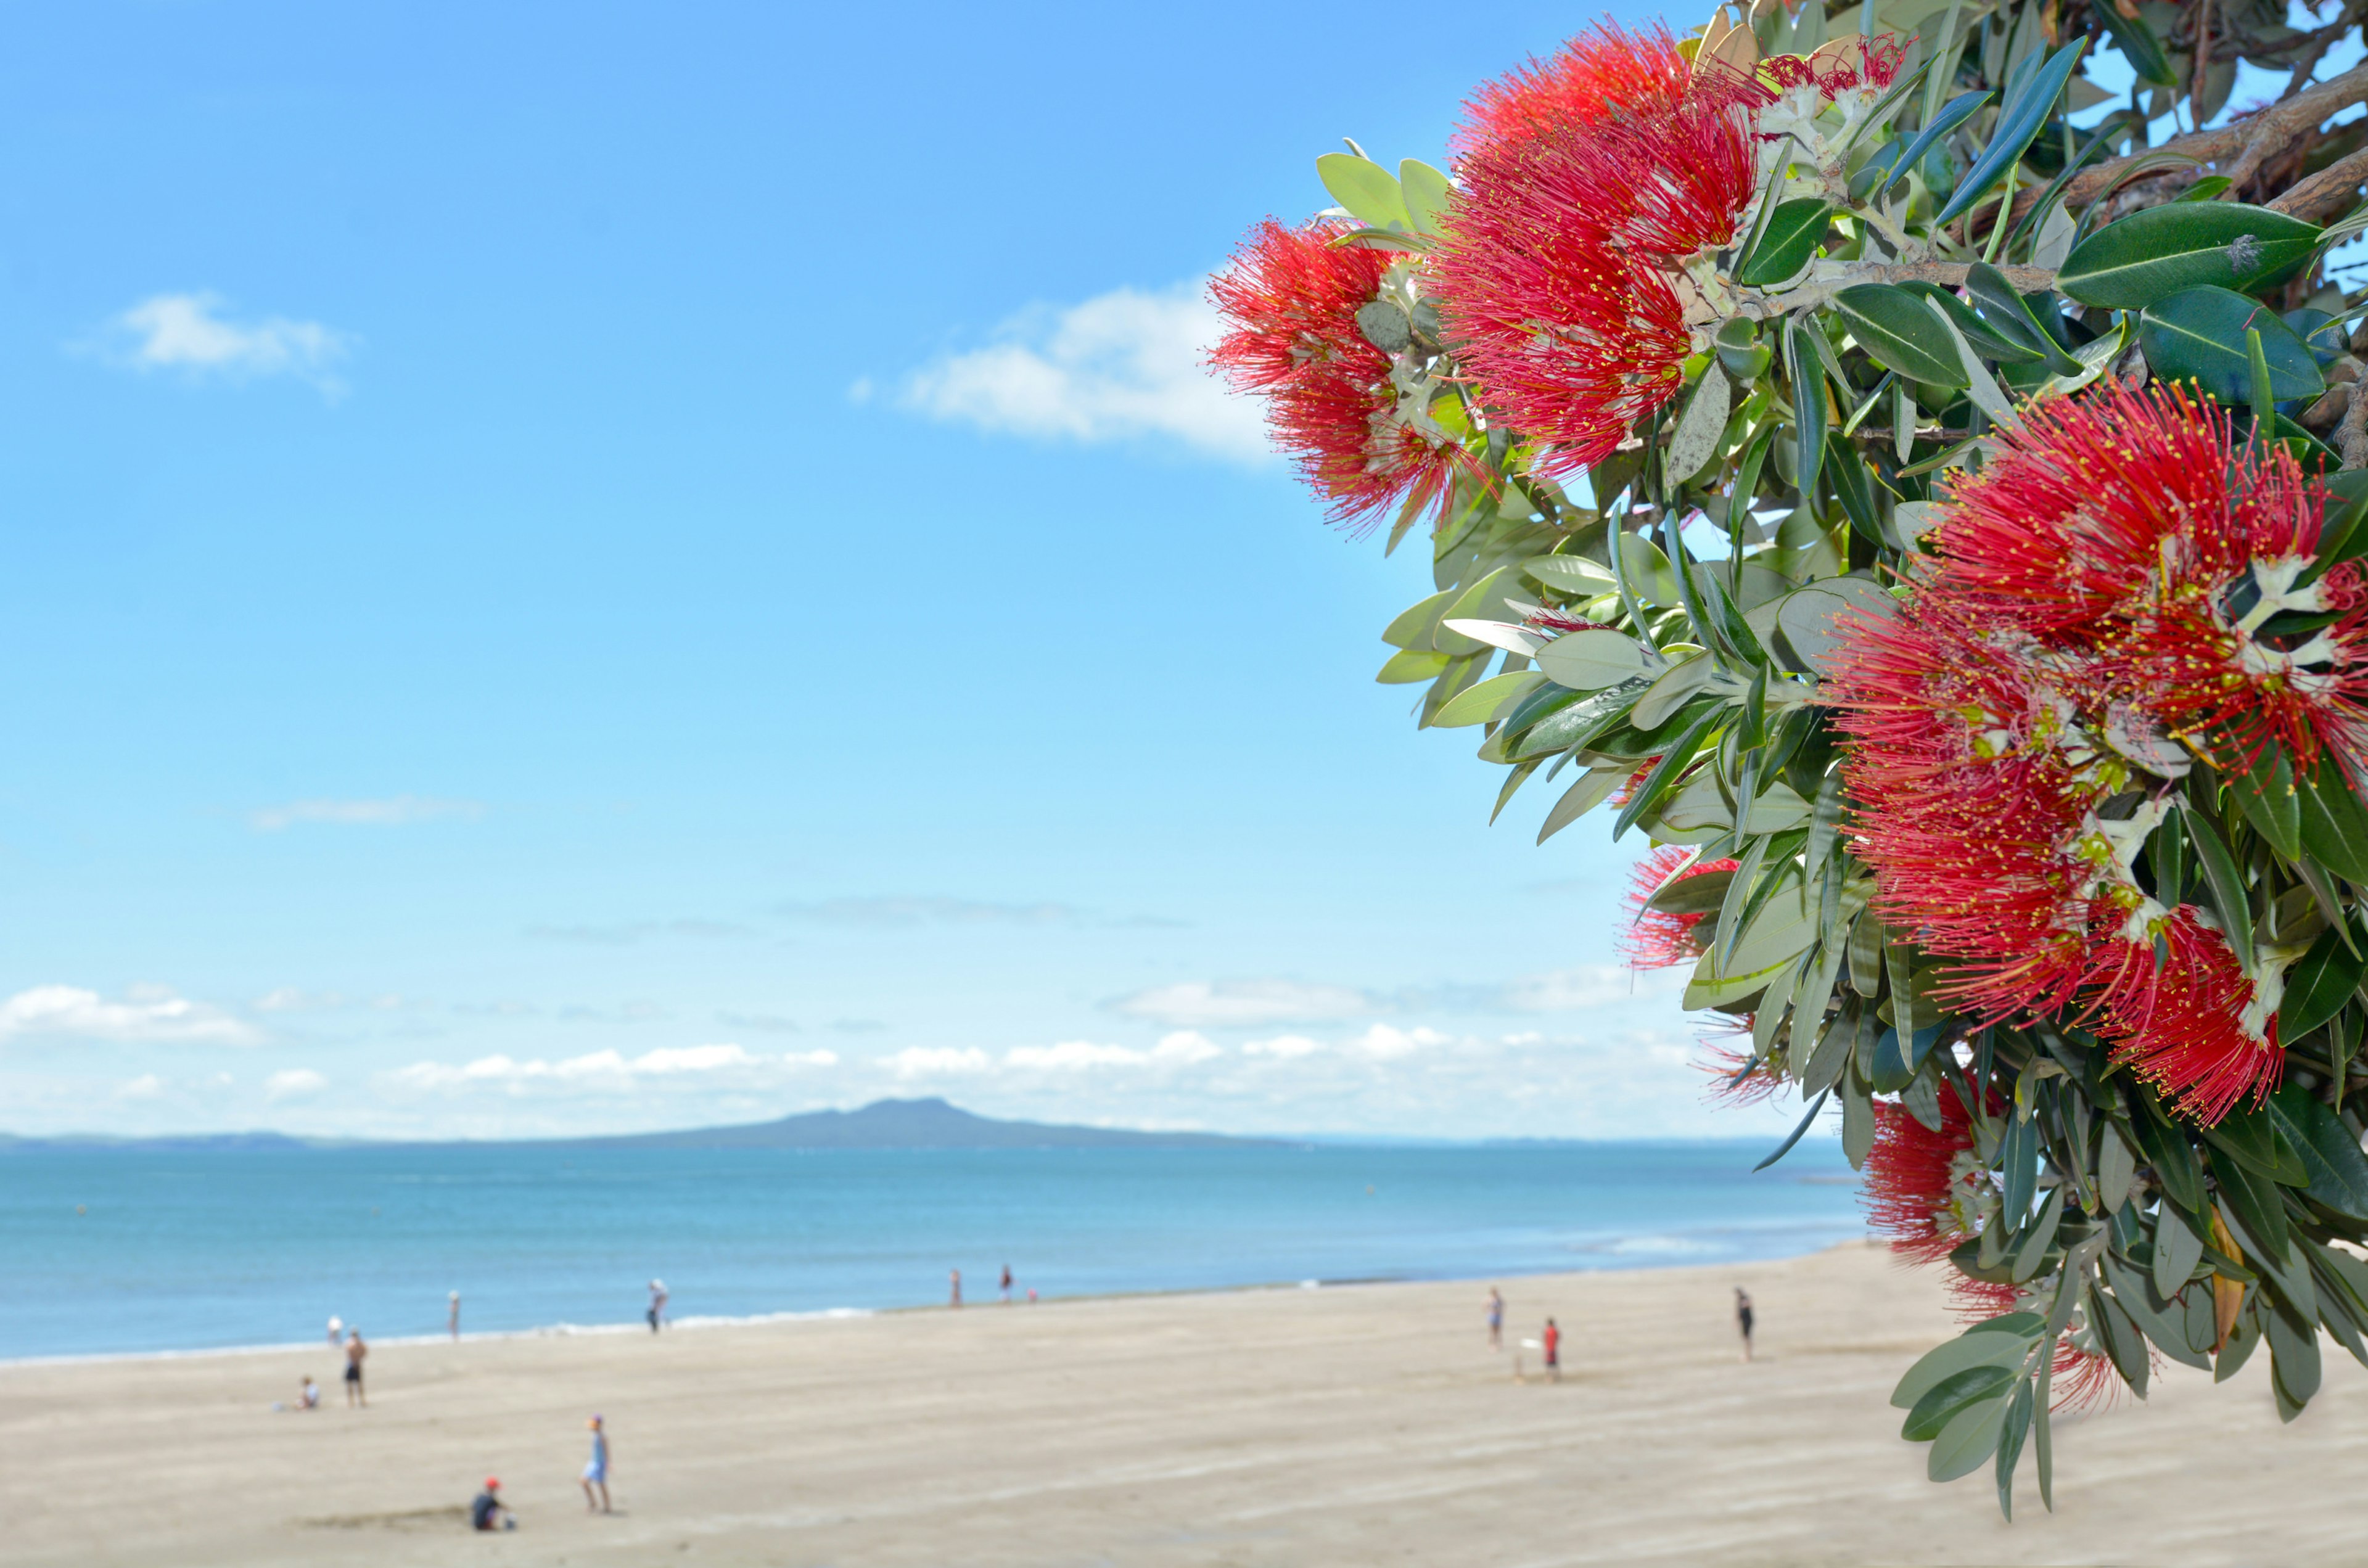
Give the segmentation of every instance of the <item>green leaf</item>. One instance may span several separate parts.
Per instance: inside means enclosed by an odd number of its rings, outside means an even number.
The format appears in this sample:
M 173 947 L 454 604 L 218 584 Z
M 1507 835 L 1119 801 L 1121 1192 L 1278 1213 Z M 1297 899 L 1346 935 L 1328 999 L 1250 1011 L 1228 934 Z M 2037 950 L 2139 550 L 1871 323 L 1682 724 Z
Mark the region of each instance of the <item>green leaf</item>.
M 2223 930 L 2241 966 L 2249 971 L 2256 967 L 2249 904 L 2241 873 L 2217 824 L 2182 797 L 2180 802 L 2186 823 L 2190 841 L 2197 850 L 2213 905 L 2221 921 Z
M 2032 1380 L 2020 1380 L 2014 1391 L 1998 1450 L 1996 1477 L 2001 1513 L 2010 1523 L 2012 1516 L 2012 1481 L 2022 1447 L 2031 1426 L 2034 1402 L 2034 1385 Z
M 2020 1230 L 2036 1192 L 2039 1163 L 2039 1129 L 2036 1119 L 2015 1114 L 2009 1122 L 2002 1152 L 2002 1212 L 2005 1224 Z
M 1826 446 L 1830 416 L 1822 364 L 1808 335 L 1816 329 L 1804 321 L 1788 319 L 1783 329 L 1784 359 L 1795 413 L 1795 483 L 1804 496 L 1813 494 Z
M 1902 1376 L 1889 1399 L 1894 1407 L 1909 1411 L 1939 1382 L 1969 1368 L 1984 1366 L 2016 1367 L 2026 1358 L 2044 1324 L 2037 1313 L 2015 1312 L 1987 1320 L 1925 1353 Z
M 2368 884 L 2368 812 L 2351 787 L 2342 767 L 2330 748 L 2324 750 L 2315 770 L 2300 783 L 2298 792 L 2303 846 L 2311 858 L 2351 882 Z
M 1897 286 L 1883 284 L 1861 284 L 1839 290 L 1833 303 L 1859 343 L 1875 361 L 1914 381 L 1962 389 L 1968 384 L 1959 358 L 1942 325 L 1924 306 L 1921 297 Z
M 2156 1295 L 2148 1278 L 2109 1249 L 2100 1258 L 2115 1301 L 2144 1336 L 2171 1358 L 2202 1370 L 2212 1370 L 2209 1359 L 2189 1345 L 2183 1324 L 2171 1315 L 2178 1311 L 2166 1297 Z
M 1449 654 L 1425 650 L 1409 649 L 1399 653 L 1386 662 L 1375 678 L 1379 684 L 1411 684 L 1429 681 L 1444 671 L 1451 661 Z
M 1374 162 L 1350 154 L 1335 153 L 1319 156 L 1315 162 L 1319 178 L 1337 202 L 1357 219 L 1376 228 L 1412 227 L 1410 216 L 1397 178 Z
M 2102 1290 L 2093 1287 L 2088 1292 L 2090 1328 L 2102 1343 L 2117 1371 L 2141 1399 L 2145 1396 L 2151 1369 L 2145 1339 L 2122 1303 Z
M 2304 264 L 2318 243 L 2319 227 L 2264 208 L 2215 202 L 2164 205 L 2142 209 L 2103 227 L 2076 245 L 2057 275 L 2056 289 L 2080 303 L 2115 309 L 2144 309 L 2186 290 L 2209 284 L 2243 292 L 2254 291 Z
M 2200 1161 L 2182 1127 L 2171 1125 L 2148 1095 L 2144 1114 L 2134 1115 L 2133 1127 L 2169 1198 L 2191 1214 L 2204 1214 L 2207 1201 Z
M 2277 1017 L 2281 1041 L 2298 1041 L 2333 1018 L 2358 988 L 2368 967 L 2345 941 L 2343 928 L 2330 925 L 2288 973 Z M 2354 935 L 2368 937 L 2355 924 Z M 2368 1221 L 2368 1210 L 2362 1210 L 2359 1217 Z
M 1458 728 L 1482 723 L 1495 716 L 1498 709 L 1531 686 L 1543 684 L 1543 677 L 1531 670 L 1504 673 L 1481 681 L 1444 703 L 1431 720 L 1430 728 Z
M 1827 227 L 1830 204 L 1819 199 L 1804 198 L 1782 202 L 1775 208 L 1757 244 L 1736 269 L 1736 282 L 1746 286 L 1764 288 L 1787 281 L 1809 264 Z
M 1591 768 L 1574 782 L 1550 811 L 1535 840 L 1540 844 L 1608 798 L 1633 775 L 1633 769 L 1623 766 L 1607 766 Z
M 2179 85 L 2179 76 L 2143 15 L 2123 17 L 2116 7 L 2109 4 L 2097 7 L 2093 14 L 2102 22 L 2116 46 L 2137 77 L 2144 81 L 2168 87 Z
M 1649 671 L 1645 650 L 1634 638 L 1604 628 L 1564 633 L 1542 648 L 1533 660 L 1538 669 L 1557 685 L 1577 691 L 1591 691 L 1611 687 Z
M 2226 405 L 2243 405 L 2249 396 L 2251 370 L 2247 335 L 2249 329 L 2260 333 L 2273 394 L 2279 401 L 2316 397 L 2324 391 L 2323 376 L 2305 345 L 2266 304 L 2224 288 L 2203 285 L 2175 293 L 2146 309 L 2139 319 L 2139 339 L 2151 370 L 2160 380 L 2195 381 L 2206 393 Z
M 2245 776 L 2230 776 L 2227 785 L 2247 820 L 2289 863 L 2301 858 L 2300 806 L 2290 765 L 2283 751 L 2272 744 L 2257 750 L 2251 769 Z
M 1413 228 L 1425 234 L 1435 236 L 1441 233 L 1440 219 L 1452 199 L 1452 186 L 1445 174 L 1417 159 L 1402 160 L 1399 174 L 1400 193 Z
M 2269 1101 L 2270 1113 L 2310 1176 L 2305 1193 L 2314 1201 L 2339 1214 L 2368 1222 L 2368 1155 L 2336 1114 L 2308 1091 L 2290 1083 L 2273 1093 Z
M 1902 149 L 1897 160 L 1892 165 L 1885 185 L 1895 184 L 1918 165 L 1930 149 L 1984 107 L 1991 96 L 1988 90 L 1965 93 L 1952 100 L 1934 114 L 1914 141 Z
M 2003 1392 L 1961 1409 L 1937 1437 L 1928 1456 L 1928 1477 L 1935 1483 L 1944 1483 L 1966 1475 L 1990 1459 L 1999 1442 L 2010 1400 L 2009 1394 Z
M 2254 1244 L 2246 1247 L 2248 1261 L 2272 1273 L 2286 1260 L 2288 1242 L 2287 1217 L 2275 1183 L 2234 1159 L 2224 1159 L 2215 1149 L 2213 1172 L 2219 1184 L 2222 1219 L 2241 1233 L 2242 1239 Z
M 1996 1394 L 2016 1380 L 2016 1368 L 1986 1362 L 1949 1375 L 1924 1393 L 1904 1421 L 1900 1436 L 1910 1441 L 1928 1441 L 1937 1437 L 1949 1421 L 1966 1406 Z
M 1615 843 L 1632 824 L 1657 805 L 1680 778 L 1713 730 L 1725 716 L 1714 705 L 1701 712 L 1671 744 L 1614 821 L 1612 835 Z
M 1691 479 L 1717 455 L 1728 420 L 1732 399 L 1732 386 L 1721 365 L 1713 358 L 1686 403 L 1666 452 L 1664 472 L 1668 483 L 1673 486 Z
M 2297 1329 L 2285 1312 L 2273 1311 L 2267 1314 L 2263 1328 L 2271 1351 L 2273 1376 L 2277 1388 L 2297 1413 L 2317 1392 L 2323 1372 L 2315 1325 L 2307 1332 Z
M 2036 363 L 2046 357 L 2037 345 L 2027 338 L 2003 331 L 1973 310 L 1953 292 L 1939 285 L 1927 282 L 1909 282 L 1898 286 L 1930 300 L 1946 314 L 1975 350 L 1986 359 L 2003 364 Z M 2021 318 L 2034 336 L 2045 336 L 2026 312 Z M 2075 371 L 2080 367 L 2065 357 Z
M 2203 1242 L 2196 1230 L 2168 1202 L 2157 1210 L 2153 1239 L 2152 1280 L 2158 1296 L 2167 1301 L 2184 1288 L 2202 1255 Z
M 2048 119 L 2055 103 L 2088 44 L 2083 37 L 2063 46 L 2036 69 L 2019 93 L 2003 106 L 1990 141 L 1932 222 L 1937 229 L 1967 210 L 2017 164 Z
M 2295 1150 L 2285 1141 L 2273 1119 L 2263 1107 L 2248 1107 L 2227 1113 L 2216 1123 L 2200 1130 L 2203 1138 L 2215 1148 L 2226 1153 L 2258 1175 L 2281 1185 L 2302 1187 L 2307 1183 L 2307 1172 Z
M 1382 640 L 1389 645 L 1402 649 L 1429 650 L 1433 631 L 1449 603 L 1459 595 L 1460 589 L 1450 589 L 1433 595 L 1400 613 L 1382 633 Z

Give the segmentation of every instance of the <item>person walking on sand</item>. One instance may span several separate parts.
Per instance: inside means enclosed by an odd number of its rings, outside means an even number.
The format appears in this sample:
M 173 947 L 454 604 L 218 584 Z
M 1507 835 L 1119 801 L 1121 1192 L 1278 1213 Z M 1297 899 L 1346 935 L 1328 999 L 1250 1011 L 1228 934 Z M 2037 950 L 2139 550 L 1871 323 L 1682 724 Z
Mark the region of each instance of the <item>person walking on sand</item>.
M 343 1375 L 348 1408 L 357 1405 L 367 1409 L 367 1399 L 364 1385 L 363 1364 L 370 1351 L 358 1328 L 349 1330 L 345 1346 L 346 1365 Z
M 1550 1381 L 1556 1382 L 1560 1381 L 1559 1353 L 1561 1334 L 1554 1320 L 1549 1317 L 1546 1321 L 1543 1335 L 1543 1360 Z
M 582 1483 L 586 1499 L 587 1510 L 604 1514 L 611 1512 L 607 1483 L 609 1450 L 602 1416 L 596 1414 L 590 1417 L 587 1426 L 592 1434 L 590 1460 L 582 1475 Z M 598 1490 L 597 1506 L 595 1503 L 595 1487 Z
M 950 1269 L 950 1309 L 959 1309 L 962 1306 L 961 1271 L 957 1268 Z
M 1002 1266 L 1000 1279 L 1000 1293 L 1002 1304 L 1010 1304 L 1014 1282 L 1012 1272 L 1008 1263 Z
M 669 1294 L 662 1280 L 654 1278 L 649 1283 L 651 1300 L 646 1314 L 647 1322 L 653 1334 L 659 1333 Z
M 1735 1311 L 1742 1344 L 1742 1358 L 1747 1364 L 1753 1359 L 1753 1337 L 1755 1323 L 1755 1313 L 1752 1301 L 1747 1291 L 1741 1288 L 1736 1288 L 1734 1294 L 1736 1299 Z
M 451 1339 L 457 1343 L 460 1334 L 461 1296 L 459 1291 L 454 1290 L 450 1293 L 448 1313 L 448 1329 Z
M 1501 1335 L 1504 1312 L 1504 1303 L 1499 1290 L 1492 1286 L 1488 1296 L 1486 1315 L 1489 1347 L 1493 1350 L 1502 1351 Z

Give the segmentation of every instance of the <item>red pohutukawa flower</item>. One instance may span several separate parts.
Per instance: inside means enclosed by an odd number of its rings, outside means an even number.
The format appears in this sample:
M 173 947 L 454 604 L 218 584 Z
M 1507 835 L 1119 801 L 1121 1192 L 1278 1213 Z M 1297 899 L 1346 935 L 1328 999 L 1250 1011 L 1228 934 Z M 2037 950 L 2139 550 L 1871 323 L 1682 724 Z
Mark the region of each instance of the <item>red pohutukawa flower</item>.
M 1750 1048 L 1753 1016 L 1746 1015 L 1739 1017 L 1719 1017 L 1700 1035 L 1706 1055 L 1696 1066 L 1709 1077 L 1704 1097 L 1736 1107 L 1763 1104 L 1788 1086 L 1789 1081 L 1775 1071 L 1771 1061 L 1757 1056 Z
M 1865 1160 L 1862 1199 L 1872 1228 L 1890 1237 L 1892 1251 L 1918 1264 L 1938 1263 L 1979 1232 L 1975 1200 L 1987 1182 L 1975 1153 L 1970 1117 L 1952 1088 L 1943 1085 L 1940 1092 L 1941 1129 L 1931 1130 L 1901 1105 L 1879 1101 L 1873 1106 L 1876 1122 L 1873 1141 Z
M 1855 744 L 1844 766 L 1884 915 L 1953 966 L 1941 995 L 1984 1020 L 2055 1015 L 2072 1006 L 2176 1105 L 2209 1123 L 2275 1085 L 2282 1066 L 2274 1017 L 2283 975 L 2276 954 L 2248 975 L 2205 910 L 2156 902 L 2134 865 L 2197 756 L 2237 774 L 2274 745 L 2302 768 L 2330 749 L 2354 778 L 2368 757 L 2368 600 L 2356 562 L 2302 584 L 2317 543 L 2322 501 L 2284 452 L 2228 462 L 2225 417 L 2174 391 L 2134 394 L 2117 387 L 2077 401 L 2032 407 L 1980 475 L 1961 482 L 1898 618 L 1850 623 L 1827 691 Z M 2285 633 L 2272 618 L 2289 610 L 2333 623 Z
M 1459 154 L 1508 151 L 1538 137 L 1614 116 L 1667 109 L 1684 99 L 1691 70 L 1664 27 L 1631 35 L 1608 23 L 1567 40 L 1545 62 L 1537 61 L 1478 89 L 1466 105 L 1467 116 L 1450 143 Z
M 1351 226 L 1320 220 L 1294 230 L 1269 219 L 1252 232 L 1225 272 L 1211 283 L 1210 296 L 1229 327 L 1209 359 L 1235 390 L 1266 396 L 1269 426 L 1279 445 L 1294 458 L 1307 484 L 1330 501 L 1334 521 L 1368 526 L 1391 506 L 1435 506 L 1445 498 L 1455 472 L 1474 467 L 1461 444 L 1429 424 L 1426 408 L 1408 408 L 1393 376 L 1395 358 L 1366 340 L 1356 313 L 1379 297 L 1394 254 L 1330 243 Z
M 1703 949 L 1695 931 L 1710 912 L 1677 914 L 1648 907 L 1648 900 L 1668 884 L 1713 872 L 1736 869 L 1739 862 L 1730 858 L 1688 862 L 1693 851 L 1682 846 L 1661 846 L 1639 861 L 1632 873 L 1630 892 L 1626 903 L 1630 921 L 1620 946 L 1631 967 L 1642 971 L 1693 962 Z

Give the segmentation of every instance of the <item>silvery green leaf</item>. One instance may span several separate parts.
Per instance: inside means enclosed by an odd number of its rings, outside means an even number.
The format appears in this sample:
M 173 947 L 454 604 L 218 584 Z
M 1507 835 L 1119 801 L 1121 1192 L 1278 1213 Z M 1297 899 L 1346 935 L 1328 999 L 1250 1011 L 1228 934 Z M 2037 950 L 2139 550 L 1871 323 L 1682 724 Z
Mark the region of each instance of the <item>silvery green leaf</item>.
M 1732 387 L 1722 367 L 1713 358 L 1680 415 L 1665 459 L 1666 481 L 1673 486 L 1693 477 L 1715 456 L 1728 419 L 1732 397 Z
M 1571 689 L 1591 691 L 1611 687 L 1648 670 L 1648 657 L 1644 647 L 1634 639 L 1615 631 L 1598 629 L 1563 634 L 1542 647 L 1532 655 L 1540 671 L 1557 684 Z
M 1653 731 L 1718 675 L 1716 665 L 1706 653 L 1698 651 L 1681 655 L 1680 660 L 1658 676 L 1636 703 L 1629 721 L 1638 730 Z
M 1507 622 L 1451 618 L 1440 622 L 1446 630 L 1526 658 L 1534 658 L 1549 639 Z

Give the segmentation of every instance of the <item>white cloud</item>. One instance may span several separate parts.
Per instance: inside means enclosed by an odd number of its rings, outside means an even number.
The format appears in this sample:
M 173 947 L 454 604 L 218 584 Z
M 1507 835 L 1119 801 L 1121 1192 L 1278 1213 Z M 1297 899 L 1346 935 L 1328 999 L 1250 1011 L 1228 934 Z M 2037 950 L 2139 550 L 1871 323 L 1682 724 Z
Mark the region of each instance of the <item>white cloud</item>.
M 1387 1024 L 1375 1023 L 1349 1044 L 1349 1049 L 1353 1053 L 1376 1061 L 1395 1060 L 1412 1055 L 1420 1050 L 1447 1043 L 1451 1037 L 1426 1027 L 1417 1027 L 1410 1030 L 1402 1030 Z
M 117 1091 L 117 1097 L 129 1100 L 142 1100 L 161 1097 L 165 1087 L 163 1081 L 154 1074 L 141 1075 L 123 1084 Z
M 939 420 L 968 424 L 996 434 L 1094 442 L 1156 435 L 1173 438 L 1207 454 L 1239 460 L 1258 460 L 1269 451 L 1262 418 L 1254 399 L 1232 397 L 1205 369 L 1202 359 L 1222 331 L 1219 316 L 1196 283 L 1159 292 L 1122 288 L 1064 308 L 1039 307 L 1005 323 L 991 347 L 945 356 L 906 377 L 896 396 L 901 405 Z M 850 389 L 859 402 L 870 394 L 868 382 Z
M 900 1080 L 954 1074 L 971 1075 L 989 1072 L 995 1063 L 985 1051 L 976 1048 L 928 1048 L 916 1047 L 904 1049 L 883 1059 Z
M 1074 1070 L 1107 1065 L 1134 1065 L 1147 1061 L 1147 1053 L 1119 1046 L 1099 1044 L 1081 1040 L 1043 1046 L 1017 1047 L 1006 1051 L 1005 1062 L 1010 1066 L 1030 1069 Z
M 1374 999 L 1363 992 L 1342 986 L 1271 979 L 1240 981 L 1190 982 L 1147 989 L 1104 1004 L 1109 1011 L 1184 1028 L 1224 1026 L 1249 1027 L 1279 1023 L 1326 1021 L 1365 1016 L 1380 1010 Z
M 264 1090 L 267 1100 L 275 1101 L 303 1097 L 318 1094 L 327 1086 L 327 1079 L 318 1072 L 307 1069 L 290 1069 L 271 1074 L 265 1081 Z
M 1179 1030 L 1163 1036 L 1151 1053 L 1154 1060 L 1190 1065 L 1224 1055 L 1224 1050 L 1195 1030 Z
M 1242 1048 L 1244 1055 L 1270 1056 L 1280 1059 L 1292 1059 L 1315 1053 L 1325 1050 L 1320 1042 L 1304 1036 L 1288 1034 L 1269 1039 L 1247 1042 Z
M 421 1061 L 387 1074 L 398 1085 L 416 1089 L 444 1089 L 473 1085 L 505 1085 L 517 1089 L 531 1086 L 625 1088 L 655 1079 L 676 1079 L 757 1069 L 766 1062 L 733 1043 L 656 1049 L 629 1059 L 613 1048 L 558 1061 L 541 1059 L 517 1060 L 500 1052 L 460 1065 Z
M 783 1053 L 780 1059 L 784 1063 L 792 1066 L 831 1067 L 838 1063 L 840 1058 L 834 1052 L 825 1048 L 803 1052 L 791 1051 Z
M 246 1045 L 258 1042 L 262 1037 L 248 1025 L 209 1005 L 183 998 L 164 987 L 134 986 L 120 1002 L 106 1002 L 94 991 L 53 983 L 23 990 L 0 1003 L 0 1039 L 18 1037 L 60 1037 L 132 1042 L 178 1042 Z
M 1689 973 L 1684 968 L 1643 971 L 1614 965 L 1591 965 L 1554 971 L 1506 983 L 1497 992 L 1497 1005 L 1503 1010 L 1523 1012 L 1582 1011 L 1611 1004 L 1682 991 Z
M 219 314 L 226 301 L 207 292 L 154 295 L 120 313 L 109 323 L 110 356 L 142 372 L 164 369 L 238 380 L 285 375 L 305 381 L 333 399 L 346 389 L 332 369 L 348 354 L 354 339 L 320 323 L 273 317 L 242 323 Z
M 307 800 L 258 809 L 249 813 L 249 824 L 258 831 L 279 831 L 297 824 L 384 826 L 450 818 L 475 819 L 483 816 L 486 808 L 480 802 L 405 795 L 378 800 Z

